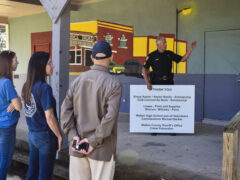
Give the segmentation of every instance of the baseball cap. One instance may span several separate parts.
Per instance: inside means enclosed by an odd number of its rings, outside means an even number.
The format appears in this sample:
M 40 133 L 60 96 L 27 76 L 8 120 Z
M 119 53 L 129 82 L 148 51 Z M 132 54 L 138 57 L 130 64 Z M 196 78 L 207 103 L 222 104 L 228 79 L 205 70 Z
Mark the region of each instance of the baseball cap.
M 102 41 L 97 42 L 93 47 L 92 52 L 92 57 L 97 60 L 103 59 L 111 57 L 112 53 L 111 47 L 108 42 Z

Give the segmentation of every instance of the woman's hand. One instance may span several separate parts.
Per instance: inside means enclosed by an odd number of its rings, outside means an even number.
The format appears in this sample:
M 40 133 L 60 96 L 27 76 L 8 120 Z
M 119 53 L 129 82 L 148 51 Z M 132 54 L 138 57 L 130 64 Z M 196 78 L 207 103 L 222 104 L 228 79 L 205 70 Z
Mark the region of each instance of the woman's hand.
M 8 106 L 7 111 L 7 112 L 11 112 L 15 111 L 15 108 L 13 104 L 12 103 Z
M 45 114 L 46 120 L 48 125 L 55 135 L 57 136 L 58 140 L 58 148 L 57 152 L 59 152 L 60 151 L 62 147 L 62 143 L 63 139 L 60 131 L 59 125 L 55 117 L 53 110 L 53 108 L 51 108 L 47 110 L 46 109 Z
M 58 148 L 57 152 L 60 152 L 62 147 L 63 140 L 62 136 L 59 136 L 58 139 Z

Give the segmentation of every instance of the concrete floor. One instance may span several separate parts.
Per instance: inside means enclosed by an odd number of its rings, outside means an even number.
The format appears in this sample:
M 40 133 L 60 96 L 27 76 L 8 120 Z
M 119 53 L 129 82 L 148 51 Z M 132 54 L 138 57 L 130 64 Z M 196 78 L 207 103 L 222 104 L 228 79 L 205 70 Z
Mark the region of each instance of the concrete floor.
M 156 136 L 152 136 L 148 134 L 135 134 L 129 133 L 129 118 L 128 114 L 121 114 L 119 117 L 119 130 L 117 154 L 120 157 L 123 152 L 128 150 L 133 156 L 137 156 L 136 164 L 142 163 L 140 161 L 154 163 L 156 167 L 156 173 L 163 174 L 163 178 L 180 179 L 217 179 L 221 179 L 222 153 L 222 138 L 223 128 L 222 126 L 210 125 L 198 123 L 195 124 L 195 135 L 182 135 L 172 136 L 164 134 L 160 134 Z M 142 164 L 141 168 L 145 168 L 144 164 Z
M 151 180 L 175 180 L 221 180 L 222 156 L 222 142 L 223 126 L 210 125 L 199 123 L 195 123 L 195 135 L 182 135 L 172 136 L 164 134 L 159 134 L 156 136 L 151 136 L 150 134 L 134 133 L 129 133 L 129 114 L 124 113 L 120 113 L 118 121 L 118 125 L 117 162 L 116 167 L 115 180 L 141 180 L 146 179 Z M 26 124 L 24 119 L 21 119 L 17 128 L 17 149 L 14 156 L 15 160 L 20 161 L 24 163 L 28 163 L 27 144 L 27 137 Z M 66 149 L 61 155 L 55 167 L 55 174 L 66 179 L 68 176 L 68 154 Z

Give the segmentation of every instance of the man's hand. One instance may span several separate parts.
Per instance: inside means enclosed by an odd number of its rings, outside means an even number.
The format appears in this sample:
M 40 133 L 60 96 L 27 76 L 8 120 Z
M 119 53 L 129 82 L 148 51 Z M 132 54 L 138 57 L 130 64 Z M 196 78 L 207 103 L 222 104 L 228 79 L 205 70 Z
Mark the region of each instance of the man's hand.
M 8 106 L 7 111 L 8 112 L 13 112 L 15 109 L 12 103 Z
M 181 60 L 181 62 L 183 62 L 187 61 L 189 57 L 194 49 L 196 47 L 197 43 L 195 40 L 194 42 L 192 42 L 190 47 L 186 54 L 185 54 Z
M 71 147 L 72 151 L 75 152 L 80 152 L 78 151 L 74 148 L 72 146 L 74 140 L 78 141 L 76 143 L 78 146 L 80 142 L 80 137 L 79 136 L 75 136 L 72 138 Z
M 148 90 L 152 90 L 152 85 L 149 81 L 149 83 L 147 83 L 147 86 Z
M 84 143 L 88 143 L 89 145 L 88 152 L 87 152 L 84 150 L 77 151 L 79 152 L 86 155 L 90 154 L 93 150 L 93 147 L 89 144 L 88 139 L 85 138 L 81 140 L 79 144 L 79 145 Z
M 192 42 L 190 47 L 192 50 L 196 47 L 197 43 L 195 40 L 194 42 Z

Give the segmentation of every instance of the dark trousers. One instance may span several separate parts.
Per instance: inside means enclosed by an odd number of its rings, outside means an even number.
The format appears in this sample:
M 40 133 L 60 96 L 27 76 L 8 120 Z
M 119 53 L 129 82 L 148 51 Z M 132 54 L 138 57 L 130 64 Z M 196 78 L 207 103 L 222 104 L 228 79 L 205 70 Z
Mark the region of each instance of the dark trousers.
M 9 167 L 10 167 L 12 160 L 13 153 L 14 151 L 16 136 L 16 125 L 14 125 L 7 128 L 0 128 L 0 180 L 5 180 L 6 178 L 7 172 Z
M 42 131 L 44 132 L 29 132 L 28 137 L 29 148 L 30 150 L 29 165 L 26 180 L 52 180 L 54 161 L 55 161 L 57 146 L 58 146 L 56 137 L 52 132 L 46 131 Z

